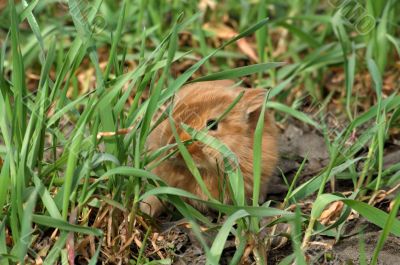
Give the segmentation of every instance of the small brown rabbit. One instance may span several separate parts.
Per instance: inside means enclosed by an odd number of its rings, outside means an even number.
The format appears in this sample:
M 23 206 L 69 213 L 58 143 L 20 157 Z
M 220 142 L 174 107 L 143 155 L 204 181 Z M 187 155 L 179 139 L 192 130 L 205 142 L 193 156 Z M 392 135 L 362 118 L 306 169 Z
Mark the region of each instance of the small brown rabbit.
M 245 91 L 241 99 L 225 117 L 209 129 L 207 133 L 226 145 L 237 157 L 244 180 L 246 198 L 250 200 L 253 189 L 253 154 L 254 134 L 256 126 L 267 91 L 263 89 L 246 89 L 238 87 L 233 87 L 233 81 L 227 80 L 194 83 L 182 88 L 176 95 L 172 115 L 181 141 L 189 140 L 192 138 L 179 126 L 183 123 L 197 130 L 203 129 L 210 126 L 228 108 L 241 92 Z M 208 189 L 213 197 L 218 199 L 223 192 L 220 187 L 224 177 L 223 171 L 222 155 L 214 149 L 197 141 L 195 141 L 186 146 L 194 161 Z M 207 200 L 207 196 L 202 192 L 200 187 L 186 166 L 181 155 L 177 155 L 164 161 L 154 169 L 153 173 L 157 175 L 170 186 L 180 188 L 195 194 L 202 199 Z M 264 129 L 262 143 L 262 157 L 261 196 L 266 195 L 268 181 L 272 174 L 277 162 L 277 129 L 272 115 L 265 113 Z M 168 118 L 157 126 L 151 133 L 148 139 L 148 147 L 151 152 L 175 142 Z M 146 213 L 155 216 L 162 212 L 162 203 L 155 197 L 150 195 L 141 205 L 141 210 Z M 187 201 L 203 212 L 207 209 L 204 205 L 194 201 Z M 224 203 L 230 202 L 229 192 L 224 192 Z

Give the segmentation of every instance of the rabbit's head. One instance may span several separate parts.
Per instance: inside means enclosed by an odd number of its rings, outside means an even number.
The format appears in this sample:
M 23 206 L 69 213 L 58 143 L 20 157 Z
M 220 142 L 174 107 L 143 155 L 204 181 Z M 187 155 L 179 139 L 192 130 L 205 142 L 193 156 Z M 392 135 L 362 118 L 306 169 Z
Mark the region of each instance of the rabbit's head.
M 228 80 L 193 83 L 184 87 L 175 95 L 172 116 L 177 131 L 181 140 L 187 142 L 186 146 L 196 165 L 202 171 L 211 174 L 224 170 L 223 157 L 220 152 L 206 143 L 198 141 L 192 141 L 190 135 L 183 128 L 182 123 L 198 131 L 202 130 L 208 135 L 225 145 L 235 154 L 243 173 L 251 174 L 253 169 L 253 154 L 254 134 L 257 123 L 266 94 L 266 89 L 247 89 L 239 87 L 233 87 L 234 83 Z M 276 135 L 276 129 L 272 115 L 266 112 L 264 125 L 262 149 L 263 174 L 270 175 L 276 163 L 277 158 Z M 175 138 L 172 132 L 170 121 L 166 119 L 155 128 L 150 135 L 149 140 L 150 150 L 155 150 L 167 145 L 175 143 Z M 178 154 L 163 162 L 178 167 L 185 167 L 182 155 Z M 227 114 L 223 119 L 218 120 L 239 96 L 241 92 L 245 92 L 239 101 Z

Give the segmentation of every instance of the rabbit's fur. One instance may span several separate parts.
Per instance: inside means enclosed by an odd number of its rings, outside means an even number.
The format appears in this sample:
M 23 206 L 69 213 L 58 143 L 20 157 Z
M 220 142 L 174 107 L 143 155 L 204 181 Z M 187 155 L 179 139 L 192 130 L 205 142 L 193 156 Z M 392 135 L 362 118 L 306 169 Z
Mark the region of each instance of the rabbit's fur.
M 192 139 L 181 127 L 182 122 L 197 130 L 201 130 L 207 127 L 207 123 L 218 118 L 232 103 L 239 95 L 241 91 L 245 91 L 243 96 L 231 111 L 219 122 L 217 127 L 208 130 L 207 134 L 217 139 L 228 147 L 237 157 L 244 180 L 245 195 L 248 200 L 252 197 L 253 185 L 253 153 L 254 135 L 257 123 L 266 94 L 266 89 L 247 89 L 239 87 L 233 87 L 234 83 L 229 80 L 202 82 L 190 84 L 182 88 L 175 96 L 172 115 L 181 141 Z M 224 184 L 227 179 L 222 161 L 222 155 L 216 150 L 198 141 L 195 141 L 186 146 L 200 172 L 201 176 L 212 196 L 217 199 L 223 197 L 223 201 L 227 203 L 230 201 L 229 190 L 225 188 L 229 181 Z M 181 155 L 177 154 L 158 165 L 152 172 L 158 176 L 170 186 L 180 188 L 190 192 L 207 201 L 207 197 L 203 192 L 193 176 L 187 168 Z M 261 197 L 266 195 L 268 182 L 274 170 L 278 159 L 277 142 L 277 129 L 272 115 L 266 110 L 262 142 L 262 154 Z M 175 142 L 169 120 L 165 119 L 150 134 L 148 140 L 148 147 L 150 151 L 154 151 L 162 147 Z M 162 212 L 162 205 L 156 197 L 150 196 L 141 205 L 142 211 L 154 216 Z M 203 211 L 207 209 L 205 205 L 198 202 L 189 200 L 190 204 Z

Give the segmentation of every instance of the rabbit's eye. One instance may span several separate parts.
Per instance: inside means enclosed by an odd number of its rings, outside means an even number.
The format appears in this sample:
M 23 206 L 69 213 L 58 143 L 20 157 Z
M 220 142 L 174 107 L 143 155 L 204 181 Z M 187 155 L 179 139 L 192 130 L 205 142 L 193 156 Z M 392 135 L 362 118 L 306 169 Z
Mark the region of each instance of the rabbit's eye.
M 209 128 L 209 130 L 214 130 L 214 131 L 218 129 L 218 122 L 216 120 L 212 119 L 208 120 L 206 124 L 207 128 Z

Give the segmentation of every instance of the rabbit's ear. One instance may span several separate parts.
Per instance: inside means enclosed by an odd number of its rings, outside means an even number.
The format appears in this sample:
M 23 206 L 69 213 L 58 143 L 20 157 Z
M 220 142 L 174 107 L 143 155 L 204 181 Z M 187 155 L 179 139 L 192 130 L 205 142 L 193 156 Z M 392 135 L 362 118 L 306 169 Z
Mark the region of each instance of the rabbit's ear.
M 264 103 L 267 92 L 267 90 L 263 89 L 244 89 L 245 92 L 242 100 L 245 107 L 246 113 L 249 116 L 256 112 L 260 112 L 262 107 Z
M 242 101 L 244 112 L 245 110 L 245 114 L 246 121 L 250 127 L 254 130 L 256 128 L 259 117 L 261 113 L 262 107 L 265 101 L 265 98 L 267 94 L 267 90 L 263 89 L 244 89 L 245 92 L 241 101 Z M 269 114 L 265 113 L 264 119 L 265 119 L 264 123 L 267 124 L 271 123 Z

